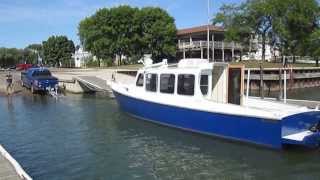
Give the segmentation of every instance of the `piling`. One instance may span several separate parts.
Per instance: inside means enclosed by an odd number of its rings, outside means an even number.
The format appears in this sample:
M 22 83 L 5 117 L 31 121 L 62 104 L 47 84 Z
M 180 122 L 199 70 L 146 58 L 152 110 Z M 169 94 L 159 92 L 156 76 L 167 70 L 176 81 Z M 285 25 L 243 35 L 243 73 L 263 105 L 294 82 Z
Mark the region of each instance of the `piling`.
M 264 87 L 263 72 L 263 68 L 261 63 L 260 65 L 260 95 L 261 99 L 264 99 Z

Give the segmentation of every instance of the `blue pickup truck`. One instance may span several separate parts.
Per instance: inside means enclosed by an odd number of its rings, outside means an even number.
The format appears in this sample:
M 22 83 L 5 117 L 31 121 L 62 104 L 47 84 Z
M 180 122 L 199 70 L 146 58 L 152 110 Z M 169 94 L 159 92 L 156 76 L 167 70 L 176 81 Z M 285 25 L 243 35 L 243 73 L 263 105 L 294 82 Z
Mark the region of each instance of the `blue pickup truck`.
M 31 68 L 26 71 L 21 73 L 21 83 L 23 87 L 25 87 L 30 88 L 32 93 L 34 93 L 37 91 L 47 91 L 56 90 L 58 87 L 58 80 L 55 76 L 54 78 L 51 73 L 48 69 L 44 68 Z

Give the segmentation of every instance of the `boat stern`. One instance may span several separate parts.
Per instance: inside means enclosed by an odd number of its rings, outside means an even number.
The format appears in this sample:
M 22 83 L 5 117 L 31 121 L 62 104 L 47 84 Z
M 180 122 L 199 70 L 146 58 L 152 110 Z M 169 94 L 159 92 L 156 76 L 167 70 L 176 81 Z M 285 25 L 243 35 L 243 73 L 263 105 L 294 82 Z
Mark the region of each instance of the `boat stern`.
M 286 117 L 282 119 L 282 144 L 285 145 L 292 145 L 303 146 L 311 148 L 316 148 L 320 146 L 320 111 L 316 110 L 315 111 L 311 111 L 297 114 Z

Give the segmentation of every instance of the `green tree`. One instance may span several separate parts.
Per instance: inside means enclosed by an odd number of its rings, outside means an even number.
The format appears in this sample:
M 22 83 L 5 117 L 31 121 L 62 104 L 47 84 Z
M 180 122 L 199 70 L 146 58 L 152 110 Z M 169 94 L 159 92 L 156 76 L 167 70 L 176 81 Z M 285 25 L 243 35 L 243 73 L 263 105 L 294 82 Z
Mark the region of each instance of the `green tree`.
M 241 41 L 245 46 L 249 44 L 252 35 L 261 37 L 262 51 L 262 61 L 266 60 L 265 59 L 265 55 L 266 45 L 268 37 L 272 35 L 272 5 L 269 0 L 251 0 L 239 5 L 234 4 L 230 5 L 224 5 L 220 8 L 220 12 L 214 17 L 213 22 L 215 24 L 222 24 L 226 29 L 226 40 Z
M 316 0 L 281 0 L 283 1 L 272 0 L 273 7 L 273 18 L 274 16 L 273 28 L 277 36 L 282 49 L 284 54 L 293 55 L 295 63 L 295 56 L 299 54 L 300 55 L 305 55 L 310 54 L 305 50 L 309 49 L 307 44 L 313 42 L 309 40 L 309 36 L 319 27 L 318 23 L 319 11 L 319 6 Z
M 309 38 L 309 42 L 307 44 L 307 49 L 306 47 L 308 54 L 306 55 L 309 55 L 313 57 L 316 61 L 316 66 L 319 67 L 320 48 L 320 30 L 319 28 L 313 32 L 310 36 Z
M 38 52 L 42 51 L 43 47 L 42 49 L 42 44 L 31 44 L 27 46 L 26 49 L 38 51 L 40 51 Z
M 176 52 L 176 35 L 177 31 L 176 26 L 174 20 L 167 12 L 160 8 L 148 7 L 143 8 L 137 13 L 136 20 L 140 26 L 139 35 L 137 38 L 138 44 L 141 46 L 134 49 L 140 50 L 140 58 L 144 54 L 152 54 L 153 59 L 157 61 L 161 60 L 164 58 L 171 58 L 175 56 Z
M 99 10 L 93 15 L 81 21 L 79 25 L 79 34 L 80 40 L 85 49 L 91 52 L 100 59 L 106 59 L 115 58 L 116 56 L 120 57 L 120 65 L 121 63 L 121 59 L 124 55 L 128 58 L 136 57 L 140 57 L 145 53 L 151 53 L 157 58 L 172 56 L 174 55 L 176 46 L 175 41 L 176 33 L 176 29 L 173 18 L 168 15 L 165 11 L 159 8 L 142 8 L 144 9 L 133 8 L 129 6 L 119 6 L 112 8 L 104 8 Z
M 44 41 L 42 45 L 43 47 L 43 52 L 45 63 L 57 66 L 60 66 L 60 64 L 65 67 L 71 67 L 72 65 L 72 53 L 74 53 L 75 49 L 74 43 L 65 36 L 50 36 L 47 41 Z
M 248 38 L 252 32 L 252 28 L 249 25 L 247 21 L 245 10 L 246 6 L 243 4 L 239 5 L 235 4 L 226 4 L 222 5 L 218 12 L 213 19 L 213 24 L 216 25 L 220 25 L 227 30 L 225 33 L 225 39 L 228 41 L 236 41 L 245 42 L 249 39 Z
M 38 59 L 39 57 L 43 59 L 43 49 L 42 44 L 31 44 L 29 45 L 24 49 L 26 62 L 34 64 L 37 64 L 38 63 Z
M 248 35 L 252 32 L 260 37 L 261 37 L 262 51 L 262 60 L 265 60 L 265 52 L 266 42 L 273 46 L 278 46 L 282 51 L 283 55 L 304 55 L 311 54 L 305 50 L 311 49 L 308 47 L 312 41 L 309 41 L 309 37 L 315 30 L 319 28 L 319 6 L 316 0 L 249 0 L 239 5 L 223 5 L 219 12 L 215 17 L 213 22 L 222 24 L 227 29 L 226 36 L 227 39 L 237 40 L 241 42 L 246 42 Z
M 134 17 L 137 10 L 136 8 L 132 8 L 128 6 L 119 6 L 111 9 L 105 8 L 99 10 L 92 16 L 85 19 L 80 22 L 79 27 L 79 34 L 82 45 L 83 44 L 84 48 L 92 53 L 96 56 L 98 60 L 103 59 L 115 58 L 117 54 L 120 58 L 120 64 L 121 62 L 121 57 L 130 55 L 132 51 L 133 37 L 135 32 L 134 23 Z
M 8 67 L 13 66 L 19 63 L 24 63 L 25 59 L 24 58 L 25 53 L 23 49 L 9 48 L 0 48 L 0 66 L 3 67 Z

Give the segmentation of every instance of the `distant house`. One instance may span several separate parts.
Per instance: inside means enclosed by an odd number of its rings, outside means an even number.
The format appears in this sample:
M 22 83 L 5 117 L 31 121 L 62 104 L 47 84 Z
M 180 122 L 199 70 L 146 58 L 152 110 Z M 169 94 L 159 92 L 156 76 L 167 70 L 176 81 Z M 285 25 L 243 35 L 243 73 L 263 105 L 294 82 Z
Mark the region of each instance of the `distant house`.
M 227 62 L 239 59 L 241 55 L 243 60 L 260 60 L 262 53 L 262 47 L 261 42 L 258 37 L 252 37 L 252 42 L 249 47 L 245 47 L 239 43 L 235 42 L 227 42 L 225 39 L 225 29 L 221 27 L 217 26 L 209 25 L 209 49 L 208 51 L 207 36 L 208 26 L 207 25 L 203 26 L 200 26 L 178 30 L 177 34 L 178 44 L 177 59 L 188 58 L 202 58 L 207 59 L 207 53 L 209 50 L 209 60 L 214 61 Z M 278 52 L 273 50 L 269 45 L 266 45 L 266 60 L 271 60 L 275 56 L 279 54 Z
M 93 57 L 91 53 L 86 51 L 81 47 L 78 50 L 77 49 L 73 55 L 75 67 L 78 68 L 85 67 L 88 60 L 89 60 Z
M 210 25 L 209 28 L 209 50 L 207 45 L 207 30 L 208 26 L 207 25 L 201 26 L 178 30 L 177 34 L 178 42 L 178 50 L 177 57 L 178 59 L 183 58 L 203 58 L 207 59 L 207 52 L 209 51 L 209 59 L 212 61 L 220 61 L 224 62 L 227 61 L 232 61 L 235 57 L 239 56 L 243 48 L 240 43 L 230 42 L 226 42 L 224 36 L 225 30 L 221 27 Z

